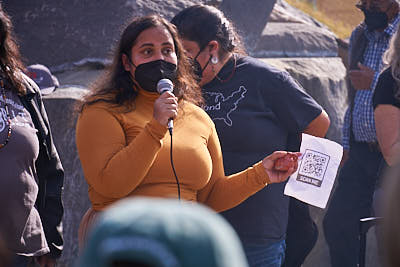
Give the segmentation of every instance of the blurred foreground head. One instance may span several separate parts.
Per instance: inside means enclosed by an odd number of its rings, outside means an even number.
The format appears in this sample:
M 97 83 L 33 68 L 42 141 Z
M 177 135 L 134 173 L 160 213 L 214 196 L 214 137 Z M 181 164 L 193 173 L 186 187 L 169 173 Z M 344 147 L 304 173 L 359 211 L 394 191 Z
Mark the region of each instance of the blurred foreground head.
M 85 267 L 126 267 L 131 266 L 156 267 L 248 267 L 247 263 L 238 238 L 230 225 L 219 215 L 206 207 L 193 203 L 187 203 L 174 200 L 143 198 L 135 198 L 120 201 L 102 214 L 90 235 L 87 245 L 83 251 L 78 266 Z

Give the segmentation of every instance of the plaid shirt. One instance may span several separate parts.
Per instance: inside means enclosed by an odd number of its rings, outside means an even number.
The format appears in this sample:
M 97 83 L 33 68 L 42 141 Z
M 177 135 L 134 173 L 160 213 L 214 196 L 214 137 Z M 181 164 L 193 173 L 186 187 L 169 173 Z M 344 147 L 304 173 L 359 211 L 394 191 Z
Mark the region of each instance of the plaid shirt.
M 379 75 L 383 67 L 382 59 L 384 52 L 388 49 L 391 37 L 393 36 L 397 29 L 400 19 L 400 15 L 399 14 L 387 28 L 383 32 L 369 31 L 364 32 L 368 42 L 363 58 L 362 64 L 367 66 L 374 70 L 375 72 L 374 78 L 370 88 L 363 90 L 357 90 L 354 101 L 354 105 L 352 115 L 352 120 L 350 118 L 350 112 L 348 107 L 345 115 L 343 129 L 343 147 L 348 150 L 350 147 L 350 122 L 352 121 L 352 128 L 355 140 L 361 142 L 376 142 L 376 134 L 372 98 Z M 350 46 L 353 44 L 353 34 L 350 39 Z M 351 47 L 349 49 L 350 52 Z

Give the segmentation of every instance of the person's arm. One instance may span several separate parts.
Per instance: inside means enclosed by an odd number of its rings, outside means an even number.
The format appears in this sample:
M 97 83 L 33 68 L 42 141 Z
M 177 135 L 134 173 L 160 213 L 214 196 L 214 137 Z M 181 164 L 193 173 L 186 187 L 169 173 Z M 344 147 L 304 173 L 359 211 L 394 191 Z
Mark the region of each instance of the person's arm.
M 38 157 L 35 163 L 38 180 L 38 184 L 39 190 L 35 205 L 39 213 L 47 242 L 50 252 L 43 256 L 45 258 L 54 263 L 56 258 L 60 258 L 63 248 L 62 225 L 62 219 L 64 211 L 62 201 L 62 196 L 64 177 L 64 171 L 52 137 L 50 126 L 46 111 L 40 94 L 40 90 L 34 82 L 24 75 L 25 85 L 29 94 L 34 93 L 34 97 L 22 97 L 21 99 L 23 104 L 30 113 L 36 129 L 38 130 L 40 149 Z
M 208 141 L 208 149 L 211 156 L 213 169 L 210 180 L 204 188 L 198 192 L 198 201 L 207 205 L 219 212 L 235 207 L 252 195 L 263 188 L 268 184 L 282 182 L 286 180 L 297 168 L 297 164 L 291 168 L 286 172 L 275 171 L 273 167 L 275 160 L 286 155 L 286 151 L 277 151 L 245 170 L 229 176 L 225 176 L 224 170 L 222 153 L 217 133 L 214 127 L 213 131 Z
M 104 108 L 98 108 L 91 106 L 84 109 L 78 119 L 76 134 L 76 142 L 85 177 L 94 190 L 104 196 L 112 198 L 121 198 L 127 195 L 131 192 L 140 184 L 152 165 L 158 153 L 162 146 L 162 139 L 167 131 L 167 127 L 161 124 L 154 118 L 149 122 L 145 126 L 130 143 L 127 143 L 125 132 L 121 125 L 119 120 L 111 113 Z
M 343 123 L 342 133 L 342 137 L 343 155 L 340 165 L 341 167 L 347 160 L 349 155 L 350 145 L 350 137 L 352 129 L 350 129 L 351 127 L 351 120 L 352 116 L 351 111 L 352 111 L 351 107 L 349 102 L 349 106 L 346 110 Z M 353 51 L 353 47 L 355 40 L 360 38 L 360 34 L 364 34 L 362 28 L 361 30 L 360 25 L 352 32 L 352 33 L 349 40 L 348 57 L 348 62 L 347 71 L 349 71 L 352 67 L 349 65 L 351 64 L 353 55 L 352 56 Z M 350 93 L 349 89 L 350 91 L 351 82 L 348 75 L 347 74 L 346 81 L 348 93 L 349 95 Z
M 310 122 L 303 132 L 307 134 L 312 135 L 318 137 L 324 137 L 326 134 L 330 125 L 330 120 L 328 114 L 323 110 L 322 110 L 320 115 Z
M 378 105 L 375 110 L 374 113 L 376 130 L 378 142 L 382 153 L 385 160 L 389 166 L 392 166 L 400 163 L 400 113 L 400 109 L 392 105 L 383 104 L 385 105 Z

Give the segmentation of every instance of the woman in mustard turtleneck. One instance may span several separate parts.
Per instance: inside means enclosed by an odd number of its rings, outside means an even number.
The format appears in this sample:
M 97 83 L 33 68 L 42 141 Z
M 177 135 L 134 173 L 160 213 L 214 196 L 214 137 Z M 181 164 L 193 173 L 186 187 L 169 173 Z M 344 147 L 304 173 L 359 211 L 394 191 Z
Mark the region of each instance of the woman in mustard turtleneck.
M 89 196 L 92 206 L 85 215 L 80 226 L 80 242 L 84 241 L 88 229 L 100 211 L 120 199 L 131 196 L 144 196 L 174 198 L 203 203 L 217 211 L 221 211 L 234 207 L 268 184 L 285 181 L 298 167 L 295 161 L 285 173 L 273 170 L 274 161 L 284 156 L 288 152 L 281 151 L 275 152 L 244 171 L 225 177 L 220 145 L 214 124 L 210 118 L 198 105 L 202 103 L 200 91 L 192 77 L 191 65 L 185 54 L 175 28 L 166 20 L 158 16 L 148 16 L 133 20 L 124 30 L 116 50 L 112 67 L 93 87 L 92 93 L 85 98 L 77 124 L 76 142 L 85 177 L 89 185 Z M 173 81 L 174 91 L 158 94 L 156 89 L 158 81 L 165 78 Z M 169 136 L 167 127 L 170 118 L 174 119 L 173 136 Z M 171 165 L 171 139 L 172 145 L 173 165 Z

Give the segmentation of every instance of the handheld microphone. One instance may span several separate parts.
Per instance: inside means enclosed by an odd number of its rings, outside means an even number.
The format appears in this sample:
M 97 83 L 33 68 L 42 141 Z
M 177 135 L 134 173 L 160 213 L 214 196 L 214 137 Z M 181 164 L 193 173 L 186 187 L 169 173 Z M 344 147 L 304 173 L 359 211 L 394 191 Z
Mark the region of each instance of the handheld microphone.
M 180 189 L 180 185 L 179 180 L 177 176 L 176 171 L 174 166 L 172 149 L 173 147 L 173 138 L 172 134 L 173 128 L 173 122 L 172 118 L 170 118 L 167 125 L 170 135 L 171 140 L 170 151 L 170 155 L 171 165 L 175 178 L 177 186 L 178 197 L 179 201 L 181 198 Z M 167 91 L 171 92 L 172 94 L 173 90 L 173 84 L 171 80 L 167 79 L 162 79 L 158 81 L 157 86 L 157 91 L 160 95 Z
M 162 79 L 158 81 L 157 86 L 157 91 L 160 95 L 167 91 L 168 91 L 172 93 L 173 91 L 173 84 L 171 80 L 167 79 Z M 168 120 L 168 122 L 167 126 L 170 131 L 172 131 L 173 127 L 173 122 L 172 118 Z

